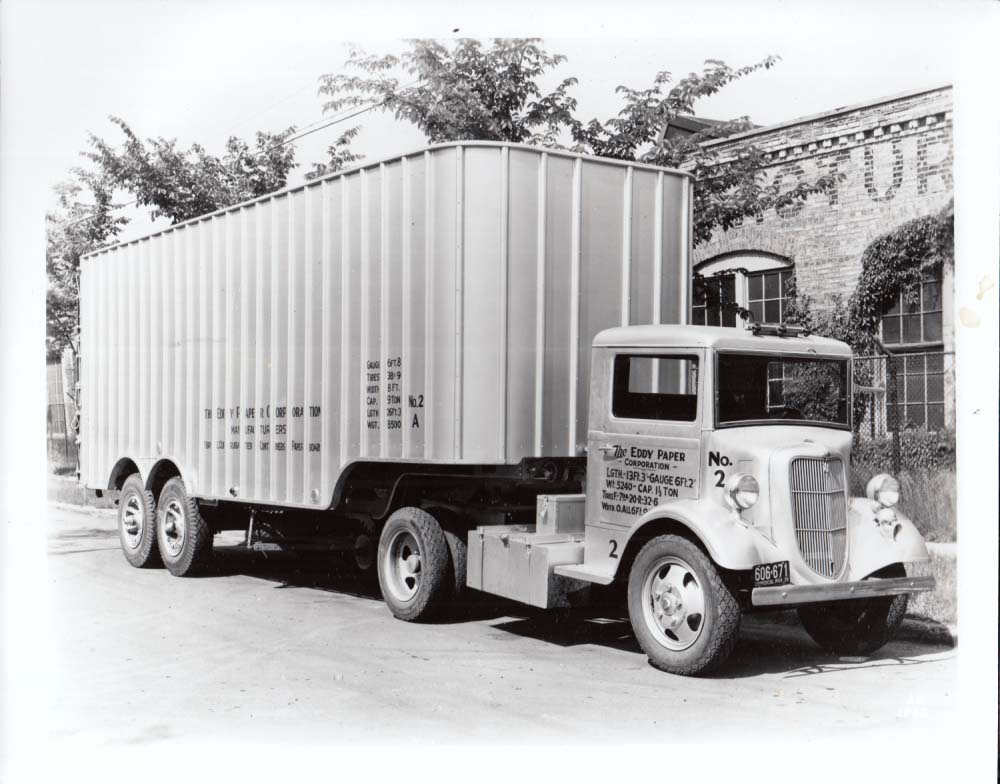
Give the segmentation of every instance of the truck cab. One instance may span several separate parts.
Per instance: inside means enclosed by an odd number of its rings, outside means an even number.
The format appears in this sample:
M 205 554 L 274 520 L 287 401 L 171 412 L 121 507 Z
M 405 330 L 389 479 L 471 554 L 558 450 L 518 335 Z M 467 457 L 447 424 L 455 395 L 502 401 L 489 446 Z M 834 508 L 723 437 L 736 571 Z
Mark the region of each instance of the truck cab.
M 908 593 L 933 589 L 933 578 L 907 577 L 904 564 L 928 560 L 927 550 L 913 523 L 898 510 L 899 484 L 887 474 L 872 478 L 864 498 L 850 497 L 851 409 L 851 347 L 781 325 L 746 328 L 661 325 L 613 328 L 599 333 L 593 343 L 584 495 L 540 497 L 534 526 L 483 526 L 470 534 L 468 585 L 540 606 L 563 606 L 586 601 L 588 585 L 621 583 L 627 592 L 629 616 L 639 642 L 655 667 L 681 674 L 698 674 L 718 666 L 733 649 L 742 613 L 765 609 L 796 608 L 807 631 L 819 644 L 841 653 L 866 654 L 886 643 L 904 616 Z

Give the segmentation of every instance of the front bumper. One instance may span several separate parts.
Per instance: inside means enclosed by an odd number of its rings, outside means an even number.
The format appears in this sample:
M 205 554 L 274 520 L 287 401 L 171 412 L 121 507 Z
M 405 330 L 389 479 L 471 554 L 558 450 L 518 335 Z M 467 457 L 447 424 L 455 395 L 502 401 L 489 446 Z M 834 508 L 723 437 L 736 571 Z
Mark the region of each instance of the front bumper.
M 878 579 L 868 579 L 854 582 L 832 583 L 817 585 L 789 585 L 770 587 L 754 588 L 751 595 L 751 601 L 754 606 L 796 605 L 801 604 L 923 592 L 933 590 L 935 586 L 935 579 L 930 576 Z

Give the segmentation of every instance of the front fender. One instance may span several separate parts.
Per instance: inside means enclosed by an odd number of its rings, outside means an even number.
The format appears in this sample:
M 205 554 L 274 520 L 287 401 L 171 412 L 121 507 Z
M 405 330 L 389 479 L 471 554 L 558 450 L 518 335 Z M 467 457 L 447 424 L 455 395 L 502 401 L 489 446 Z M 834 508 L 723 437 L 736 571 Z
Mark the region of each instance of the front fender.
M 849 570 L 846 580 L 860 580 L 886 566 L 897 563 L 920 562 L 928 560 L 929 556 L 924 540 L 910 519 L 897 510 L 897 517 L 895 535 L 886 535 L 875 521 L 875 510 L 873 502 L 866 498 L 851 498 L 849 504 L 848 524 Z
M 714 562 L 723 568 L 735 570 L 749 569 L 760 563 L 778 560 L 778 551 L 774 544 L 746 522 L 742 521 L 737 513 L 706 500 L 681 499 L 654 507 L 641 516 L 629 530 L 627 542 L 648 525 L 664 520 L 676 521 L 691 531 L 701 542 Z

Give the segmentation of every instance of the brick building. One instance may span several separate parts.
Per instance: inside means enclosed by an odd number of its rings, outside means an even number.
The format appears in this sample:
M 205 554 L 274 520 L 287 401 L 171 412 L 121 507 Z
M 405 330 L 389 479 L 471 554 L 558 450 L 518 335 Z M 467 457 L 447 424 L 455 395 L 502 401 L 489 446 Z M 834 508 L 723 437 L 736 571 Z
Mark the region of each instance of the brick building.
M 872 241 L 910 219 L 940 212 L 953 196 L 952 90 L 947 86 L 884 98 L 753 130 L 709 143 L 723 158 L 750 142 L 767 153 L 766 179 L 778 178 L 785 184 L 836 172 L 844 176 L 832 192 L 774 210 L 758 220 L 716 235 L 695 250 L 695 271 L 705 276 L 693 299 L 692 317 L 695 323 L 734 324 L 735 312 L 715 303 L 734 302 L 753 311 L 758 320 L 775 321 L 782 319 L 788 280 L 794 275 L 796 287 L 822 308 L 836 292 L 846 300 L 857 285 L 863 252 Z M 898 413 L 900 426 L 939 428 L 953 425 L 953 327 L 951 270 L 945 270 L 942 280 L 924 279 L 919 304 L 899 302 L 883 315 L 881 338 L 891 353 L 902 356 L 892 364 L 898 372 L 894 390 L 881 403 Z M 883 421 L 897 421 L 883 412 Z M 703 286 L 712 291 L 706 299 Z

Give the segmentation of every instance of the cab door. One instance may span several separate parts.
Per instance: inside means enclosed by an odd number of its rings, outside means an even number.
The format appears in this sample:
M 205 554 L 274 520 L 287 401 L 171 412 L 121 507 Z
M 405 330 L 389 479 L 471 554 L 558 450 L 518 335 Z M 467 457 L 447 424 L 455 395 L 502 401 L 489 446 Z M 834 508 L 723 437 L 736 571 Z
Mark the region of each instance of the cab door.
M 681 499 L 696 499 L 699 495 L 699 472 L 705 360 L 705 349 L 657 349 L 605 348 L 595 360 L 588 439 L 586 530 L 586 562 L 598 570 L 615 572 L 629 528 L 650 509 Z

